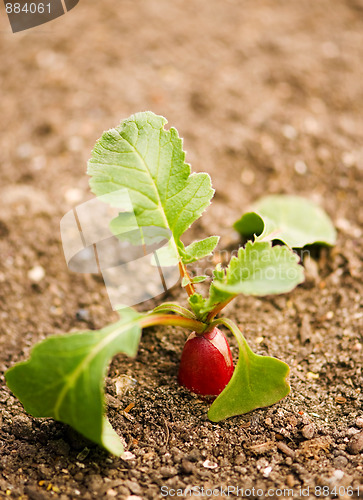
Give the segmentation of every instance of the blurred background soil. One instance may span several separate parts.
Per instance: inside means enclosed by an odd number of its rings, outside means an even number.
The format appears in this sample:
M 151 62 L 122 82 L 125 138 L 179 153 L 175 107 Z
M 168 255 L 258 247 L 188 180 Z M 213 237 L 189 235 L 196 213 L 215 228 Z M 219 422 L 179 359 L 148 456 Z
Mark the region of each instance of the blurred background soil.
M 266 491 L 271 488 L 309 488 L 309 498 L 316 498 L 323 485 L 347 498 L 347 486 L 363 489 L 362 368 L 362 297 L 363 43 L 363 2 L 359 0 L 258 0 L 254 1 L 176 0 L 102 0 L 84 0 L 70 13 L 46 25 L 13 35 L 1 4 L 0 19 L 0 372 L 29 356 L 31 346 L 48 335 L 76 329 L 99 328 L 115 318 L 100 276 L 75 274 L 67 270 L 60 239 L 59 220 L 69 209 L 92 197 L 85 172 L 92 147 L 103 132 L 137 111 L 150 110 L 163 115 L 178 129 L 193 170 L 210 172 L 216 193 L 213 204 L 188 235 L 189 240 L 221 233 L 220 250 L 239 245 L 231 226 L 257 197 L 267 193 L 293 193 L 318 201 L 331 216 L 339 232 L 336 248 L 316 250 L 306 262 L 307 282 L 288 295 L 259 299 L 241 297 L 228 307 L 230 315 L 241 326 L 255 352 L 277 356 L 291 365 L 291 395 L 277 405 L 217 424 L 207 421 L 207 405 L 175 384 L 178 363 L 187 332 L 171 328 L 145 330 L 136 361 L 116 356 L 107 378 L 108 416 L 131 454 L 128 460 L 109 456 L 57 422 L 29 417 L 0 379 L 0 497 L 28 499 L 161 498 L 161 485 L 170 488 L 238 486 Z M 123 372 L 138 381 L 126 394 L 116 393 L 115 382 Z M 168 297 L 185 304 L 185 296 L 176 288 Z M 233 354 L 237 358 L 237 348 L 231 339 Z

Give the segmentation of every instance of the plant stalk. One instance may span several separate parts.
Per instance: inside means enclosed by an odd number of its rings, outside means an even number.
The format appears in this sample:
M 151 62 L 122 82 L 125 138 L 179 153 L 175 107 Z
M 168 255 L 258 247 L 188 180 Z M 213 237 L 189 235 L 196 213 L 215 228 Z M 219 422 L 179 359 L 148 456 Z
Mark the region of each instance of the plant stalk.
M 188 318 L 181 316 L 165 314 L 150 314 L 140 320 L 140 324 L 142 328 L 158 325 L 168 325 L 185 327 L 198 333 L 203 333 L 207 327 L 206 324 L 194 319 Z
M 217 304 L 215 308 L 209 312 L 206 319 L 206 323 L 210 323 L 218 313 L 226 307 L 237 295 L 233 295 L 233 296 L 221 303 Z
M 182 261 L 179 261 L 179 269 L 181 277 L 181 278 L 185 277 L 186 279 L 190 281 L 190 277 L 185 266 Z M 195 289 L 192 283 L 191 282 L 185 286 L 185 288 L 187 292 L 189 297 L 195 294 Z

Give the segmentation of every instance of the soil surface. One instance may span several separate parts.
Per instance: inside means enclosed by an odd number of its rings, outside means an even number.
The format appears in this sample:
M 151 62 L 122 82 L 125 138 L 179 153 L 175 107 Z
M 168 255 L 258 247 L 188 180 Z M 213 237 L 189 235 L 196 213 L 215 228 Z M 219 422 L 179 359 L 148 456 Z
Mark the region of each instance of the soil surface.
M 231 225 L 254 200 L 266 193 L 300 194 L 321 203 L 339 231 L 336 247 L 315 249 L 306 261 L 307 281 L 288 295 L 260 299 L 242 296 L 228 306 L 228 315 L 241 326 L 254 352 L 277 356 L 291 365 L 291 394 L 276 405 L 216 424 L 207 420 L 208 405 L 176 384 L 176 372 L 187 332 L 174 328 L 146 329 L 135 361 L 119 355 L 112 361 L 107 380 L 108 415 L 116 431 L 123 437 L 128 453 L 125 458 L 114 458 L 54 420 L 31 418 L 7 388 L 2 374 L 0 396 L 0 497 L 28 499 L 154 499 L 168 492 L 190 497 L 192 486 L 206 497 L 225 498 L 226 487 L 245 498 L 279 498 L 294 494 L 296 498 L 363 498 L 362 321 L 362 262 L 363 78 L 363 4 L 361 0 L 259 0 L 244 2 L 237 0 L 147 0 L 87 0 L 66 15 L 39 28 L 12 35 L 3 5 L 0 9 L 0 152 L 0 372 L 28 357 L 33 344 L 51 334 L 86 328 L 99 328 L 116 319 L 100 276 L 71 273 L 66 267 L 58 228 L 61 217 L 72 207 L 92 197 L 84 170 L 96 138 L 132 113 L 148 109 L 165 116 L 181 135 L 193 170 L 210 172 L 216 192 L 213 204 L 188 233 L 188 240 L 221 233 L 220 251 L 237 247 L 239 243 Z M 116 393 L 115 382 L 123 373 L 137 381 L 125 394 Z M 185 293 L 176 287 L 167 298 L 186 304 Z M 231 338 L 233 356 L 237 358 L 237 346 Z

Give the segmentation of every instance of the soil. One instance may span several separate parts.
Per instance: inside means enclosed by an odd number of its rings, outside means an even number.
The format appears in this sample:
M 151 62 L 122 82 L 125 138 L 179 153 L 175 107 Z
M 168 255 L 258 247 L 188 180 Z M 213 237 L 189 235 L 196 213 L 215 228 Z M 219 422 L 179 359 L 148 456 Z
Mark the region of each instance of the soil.
M 60 218 L 72 207 L 92 197 L 85 171 L 91 148 L 100 134 L 134 112 L 148 109 L 165 116 L 181 135 L 193 170 L 210 172 L 216 192 L 213 204 L 188 234 L 188 240 L 221 233 L 220 251 L 239 246 L 232 225 L 256 198 L 268 193 L 291 193 L 306 196 L 324 206 L 339 231 L 336 247 L 315 249 L 306 261 L 307 281 L 288 295 L 262 298 L 240 297 L 225 312 L 241 326 L 254 352 L 277 356 L 291 365 L 291 394 L 276 405 L 216 424 L 207 420 L 208 405 L 176 384 L 176 371 L 187 332 L 172 327 L 145 329 L 136 360 L 117 355 L 110 368 L 106 384 L 109 419 L 126 444 L 127 458 L 114 458 L 54 420 L 30 418 L 7 388 L 2 374 L 0 397 L 0 497 L 37 500 L 118 498 L 131 500 L 161 498 L 165 491 L 190 497 L 192 488 L 221 488 L 212 498 L 225 498 L 225 487 L 245 489 L 240 498 L 280 498 L 292 490 L 296 498 L 357 498 L 363 495 L 362 412 L 362 264 L 363 76 L 363 4 L 361 0 L 240 1 L 122 0 L 87 0 L 66 15 L 39 28 L 12 34 L 2 5 L 0 9 L 1 90 L 0 155 L 1 180 L 0 193 L 0 372 L 29 356 L 31 346 L 48 335 L 72 330 L 101 327 L 115 318 L 100 276 L 69 272 L 63 256 L 59 230 Z M 137 381 L 124 396 L 116 394 L 115 381 L 123 372 Z M 175 287 L 167 298 L 185 304 L 184 292 Z M 237 347 L 231 338 L 233 356 L 237 357 Z

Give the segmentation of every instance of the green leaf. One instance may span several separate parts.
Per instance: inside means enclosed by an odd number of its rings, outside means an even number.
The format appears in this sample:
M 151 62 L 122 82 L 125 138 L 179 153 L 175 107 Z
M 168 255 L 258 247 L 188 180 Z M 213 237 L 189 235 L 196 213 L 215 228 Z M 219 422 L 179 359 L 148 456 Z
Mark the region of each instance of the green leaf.
M 182 279 L 181 286 L 184 287 L 185 287 L 191 284 L 196 284 L 200 283 L 204 281 L 209 277 L 205 275 L 200 275 L 202 276 L 195 276 L 191 278 L 187 277 L 183 277 Z
M 203 308 L 206 302 L 206 300 L 202 295 L 198 293 L 195 293 L 189 297 L 188 300 L 190 306 L 195 316 L 200 320 L 202 320 L 202 315 L 201 311 Z
M 184 263 L 188 264 L 194 262 L 203 258 L 211 254 L 217 245 L 219 240 L 219 236 L 212 236 L 199 241 L 197 241 L 192 243 L 183 250 L 182 254 Z
M 182 142 L 175 129 L 165 130 L 166 119 L 151 112 L 144 112 L 133 115 L 124 121 L 116 128 L 104 133 L 96 144 L 88 164 L 88 173 L 91 177 L 90 182 L 91 189 L 96 196 L 109 195 L 109 202 L 117 207 L 117 191 L 127 190 L 138 226 L 142 228 L 151 227 L 170 229 L 173 243 L 182 258 L 185 253 L 190 262 L 202 256 L 201 244 L 196 245 L 193 253 L 193 247 L 186 251 L 179 238 L 201 214 L 209 204 L 214 192 L 209 175 L 205 173 L 191 173 L 189 165 L 184 161 L 185 154 L 182 148 Z M 125 220 L 112 223 L 113 231 L 123 230 L 130 225 L 131 219 L 125 215 Z M 211 251 L 213 240 L 204 244 L 205 250 Z
M 232 377 L 230 381 L 226 387 L 213 403 L 208 412 L 208 418 L 212 421 L 216 422 L 230 417 L 247 413 L 257 408 L 269 406 L 277 402 L 286 396 L 290 392 L 290 388 L 287 379 L 289 372 L 289 368 L 287 364 L 275 358 L 267 356 L 262 356 L 254 354 L 248 345 L 243 335 L 237 327 L 232 321 L 222 318 L 214 323 L 223 324 L 229 328 L 236 337 L 239 347 L 239 358 Z
M 191 279 L 191 283 L 193 284 L 197 284 L 202 282 L 209 278 L 208 277 L 207 275 L 202 275 L 198 276 L 193 276 Z
M 131 309 L 124 308 L 122 312 L 121 320 L 100 330 L 79 332 L 50 337 L 34 347 L 29 360 L 17 364 L 5 373 L 7 385 L 23 404 L 26 411 L 36 417 L 50 417 L 70 425 L 86 437 L 104 447 L 114 455 L 121 455 L 123 451 L 121 440 L 109 423 L 104 414 L 104 379 L 109 362 L 115 354 L 121 352 L 131 356 L 136 355 L 141 334 L 139 323 L 141 315 Z
M 262 198 L 253 205 L 251 211 L 243 215 L 234 225 L 235 229 L 244 237 L 249 238 L 254 234 L 258 236 L 257 240 L 264 240 L 264 241 L 276 239 L 281 241 L 292 248 L 300 248 L 308 244 L 321 243 L 329 245 L 334 245 L 336 241 L 336 232 L 331 220 L 324 210 L 313 202 L 305 198 L 297 196 L 279 195 L 271 195 Z
M 225 272 L 213 281 L 213 285 L 218 291 L 230 294 L 239 294 L 264 296 L 271 294 L 287 293 L 304 281 L 304 272 L 303 267 L 298 264 L 299 257 L 287 247 L 278 245 L 272 247 L 271 242 L 253 242 L 248 241 L 245 248 L 241 247 L 238 252 L 238 257 L 232 257 L 229 265 Z

